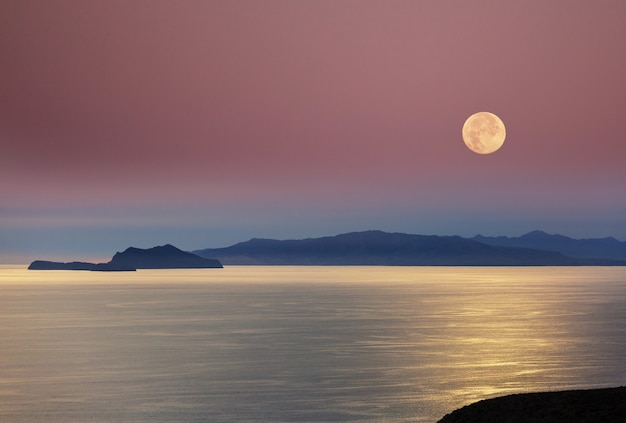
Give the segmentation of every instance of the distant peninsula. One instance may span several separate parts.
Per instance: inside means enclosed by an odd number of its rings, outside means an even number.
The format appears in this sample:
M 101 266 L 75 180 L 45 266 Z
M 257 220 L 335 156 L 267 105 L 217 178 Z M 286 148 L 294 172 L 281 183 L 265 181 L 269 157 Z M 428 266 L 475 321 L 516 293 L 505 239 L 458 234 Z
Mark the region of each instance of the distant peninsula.
M 544 237 L 534 234 L 535 241 L 534 248 L 506 245 L 499 245 L 499 241 L 478 237 L 474 239 L 463 238 L 459 236 L 431 236 L 373 231 L 356 232 L 327 237 L 296 240 L 253 239 L 224 248 L 206 249 L 193 251 L 200 256 L 216 258 L 226 265 L 374 265 L 397 266 L 626 266 L 626 258 L 618 260 L 619 254 L 613 255 L 609 258 L 594 256 L 592 251 L 590 257 L 572 257 L 554 249 L 537 247 L 542 245 L 540 241 L 544 238 L 552 239 L 548 235 Z M 622 248 L 622 244 L 613 239 L 618 244 L 614 249 Z M 615 244 L 610 240 L 606 240 L 608 245 Z
M 34 261 L 29 265 L 28 269 L 33 270 L 78 270 L 101 271 L 134 271 L 138 269 L 172 269 L 195 268 L 221 268 L 223 267 L 220 261 L 212 258 L 201 257 L 195 254 L 183 251 L 171 245 L 168 244 L 163 246 L 159 246 L 147 249 L 141 249 L 132 247 L 128 248 L 123 252 L 117 252 L 109 262 L 105 263 L 71 262 L 66 263 L 38 260 Z

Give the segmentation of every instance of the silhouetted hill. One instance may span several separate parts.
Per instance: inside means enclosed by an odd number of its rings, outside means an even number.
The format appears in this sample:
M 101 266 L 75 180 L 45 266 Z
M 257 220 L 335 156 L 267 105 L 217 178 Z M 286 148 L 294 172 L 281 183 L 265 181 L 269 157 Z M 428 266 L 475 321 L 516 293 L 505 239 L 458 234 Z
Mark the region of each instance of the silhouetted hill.
M 201 257 L 192 253 L 183 251 L 171 245 L 167 245 L 154 247 L 149 249 L 142 249 L 131 247 L 122 252 L 117 252 L 109 263 L 114 266 L 131 266 L 137 269 L 156 269 L 179 268 L 222 268 L 220 261 L 214 259 Z
M 131 247 L 122 252 L 117 252 L 109 263 L 97 263 L 76 262 L 62 263 L 38 260 L 34 261 L 29 265 L 28 269 L 33 270 L 80 270 L 103 271 L 133 271 L 137 269 L 164 269 L 187 268 L 222 268 L 221 263 L 217 260 L 208 258 L 204 258 L 188 252 L 185 252 L 169 244 L 162 246 L 155 247 L 148 249 L 142 249 Z
M 197 250 L 193 252 L 201 256 L 217 258 L 225 264 L 288 265 L 557 265 L 561 266 L 578 265 L 626 265 L 626 261 L 620 263 L 609 260 L 587 260 L 570 258 L 559 253 L 520 248 L 513 248 L 494 246 L 455 236 L 434 236 L 414 235 L 376 231 L 365 231 L 345 234 L 329 237 L 289 240 L 253 239 L 224 248 Z
M 537 393 L 511 395 L 480 401 L 457 410 L 445 416 L 437 423 L 465 423 L 469 422 L 492 423 L 584 423 L 598 422 L 609 423 L 621 423 L 626 422 L 626 387 L 613 388 Z
M 601 258 L 621 260 L 626 260 L 626 242 L 621 242 L 612 237 L 592 239 L 574 239 L 562 235 L 554 234 L 548 234 L 542 231 L 533 231 L 519 237 L 507 237 L 503 236 L 495 237 L 486 237 L 478 235 L 471 239 L 488 245 L 522 248 L 528 248 L 549 251 L 559 252 L 569 257 L 582 258 Z

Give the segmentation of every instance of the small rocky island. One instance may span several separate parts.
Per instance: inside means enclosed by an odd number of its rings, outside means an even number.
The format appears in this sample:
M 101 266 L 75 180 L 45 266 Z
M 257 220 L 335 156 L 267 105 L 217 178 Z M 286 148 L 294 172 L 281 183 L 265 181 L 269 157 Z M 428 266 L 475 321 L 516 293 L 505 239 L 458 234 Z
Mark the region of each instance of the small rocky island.
M 138 269 L 173 269 L 196 268 L 221 268 L 223 267 L 220 261 L 215 259 L 201 257 L 195 254 L 183 251 L 171 245 L 168 244 L 163 246 L 159 246 L 147 249 L 142 249 L 131 247 L 122 252 L 117 252 L 109 262 L 105 263 L 71 262 L 66 263 L 38 260 L 34 261 L 29 265 L 28 269 L 33 270 L 78 270 L 101 271 L 134 271 Z

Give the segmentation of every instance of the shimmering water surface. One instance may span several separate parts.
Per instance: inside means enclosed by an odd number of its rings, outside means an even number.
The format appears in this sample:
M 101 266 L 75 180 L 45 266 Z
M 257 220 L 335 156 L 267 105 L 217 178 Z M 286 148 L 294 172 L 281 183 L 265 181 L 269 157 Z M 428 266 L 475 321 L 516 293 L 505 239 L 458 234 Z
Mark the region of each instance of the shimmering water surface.
M 135 273 L 32 271 L 6 265 L 0 268 L 0 422 L 25 422 L 434 422 L 454 409 L 479 399 L 518 392 L 616 386 L 626 384 L 626 267 L 523 267 L 231 267 L 223 269 L 139 271 Z

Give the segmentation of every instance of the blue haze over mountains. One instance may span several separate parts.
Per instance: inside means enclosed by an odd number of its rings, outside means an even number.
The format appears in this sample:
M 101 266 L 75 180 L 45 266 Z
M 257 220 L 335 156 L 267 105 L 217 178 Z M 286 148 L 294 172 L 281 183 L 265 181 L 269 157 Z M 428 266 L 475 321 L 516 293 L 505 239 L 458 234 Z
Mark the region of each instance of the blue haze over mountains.
M 519 237 L 508 237 L 504 236 L 494 237 L 486 237 L 479 234 L 471 239 L 488 245 L 523 248 L 529 248 L 542 250 L 559 252 L 567 256 L 581 258 L 605 258 L 621 260 L 626 260 L 626 242 L 622 242 L 612 237 L 589 239 L 573 239 L 566 236 L 555 234 L 549 234 L 545 232 L 536 230 L 528 233 Z
M 195 254 L 220 260 L 223 264 L 240 265 L 532 265 L 568 266 L 577 265 L 626 265 L 626 243 L 612 238 L 579 240 L 557 235 L 550 235 L 540 231 L 531 232 L 518 238 L 477 236 L 471 239 L 457 236 L 432 236 L 376 231 L 365 231 L 326 237 L 295 240 L 254 239 L 223 248 L 196 250 Z
M 142 249 L 131 247 L 122 252 L 116 253 L 108 263 L 69 262 L 65 263 L 36 260 L 29 265 L 30 270 L 68 270 L 131 271 L 136 269 L 221 268 L 222 264 L 231 265 L 376 265 L 401 266 L 626 266 L 626 243 L 612 238 L 578 240 L 559 235 L 551 235 L 537 230 L 517 238 L 476 236 L 471 239 L 454 236 L 432 236 L 376 231 L 366 231 L 342 234 L 334 236 L 296 240 L 253 239 L 223 248 L 197 250 L 192 253 L 183 251 L 171 245 Z

